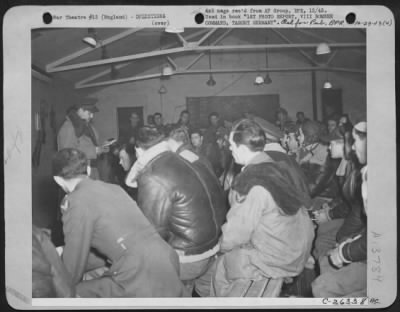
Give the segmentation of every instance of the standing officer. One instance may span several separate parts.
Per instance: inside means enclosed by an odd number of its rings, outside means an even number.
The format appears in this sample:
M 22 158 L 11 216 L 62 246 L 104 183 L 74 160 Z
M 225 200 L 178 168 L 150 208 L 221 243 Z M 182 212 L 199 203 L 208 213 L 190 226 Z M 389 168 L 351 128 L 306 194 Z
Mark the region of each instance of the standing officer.
M 82 100 L 77 104 L 71 107 L 67 112 L 66 119 L 60 129 L 57 138 L 58 150 L 65 148 L 75 148 L 83 152 L 89 160 L 90 165 L 92 169 L 91 177 L 95 179 L 99 178 L 96 161 L 98 155 L 108 151 L 108 147 L 98 145 L 98 134 L 92 124 L 92 120 L 95 113 L 99 111 L 95 104 L 97 100 L 95 99 L 86 98 Z

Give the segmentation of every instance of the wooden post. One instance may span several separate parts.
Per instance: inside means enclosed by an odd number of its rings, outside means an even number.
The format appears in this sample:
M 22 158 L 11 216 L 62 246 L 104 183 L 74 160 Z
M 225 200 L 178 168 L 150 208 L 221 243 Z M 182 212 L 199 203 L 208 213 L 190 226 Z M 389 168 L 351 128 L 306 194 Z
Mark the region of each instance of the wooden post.
M 313 115 L 313 119 L 316 120 L 318 119 L 318 113 L 317 100 L 317 96 L 316 77 L 316 72 L 314 69 L 312 72 L 311 70 L 311 74 L 312 92 L 312 97 Z

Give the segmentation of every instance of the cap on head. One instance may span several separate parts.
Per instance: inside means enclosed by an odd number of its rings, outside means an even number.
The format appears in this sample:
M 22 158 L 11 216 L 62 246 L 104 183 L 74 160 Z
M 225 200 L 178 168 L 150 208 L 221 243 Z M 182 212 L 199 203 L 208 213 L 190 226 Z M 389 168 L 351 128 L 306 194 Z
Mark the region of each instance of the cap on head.
M 78 110 L 79 108 L 83 108 L 81 109 L 89 111 L 93 113 L 99 112 L 99 110 L 96 105 L 96 104 L 98 101 L 97 99 L 93 98 L 85 98 L 81 100 L 75 105 L 75 109 Z
M 361 132 L 367 133 L 367 123 L 364 121 L 358 123 L 353 127 L 357 130 Z

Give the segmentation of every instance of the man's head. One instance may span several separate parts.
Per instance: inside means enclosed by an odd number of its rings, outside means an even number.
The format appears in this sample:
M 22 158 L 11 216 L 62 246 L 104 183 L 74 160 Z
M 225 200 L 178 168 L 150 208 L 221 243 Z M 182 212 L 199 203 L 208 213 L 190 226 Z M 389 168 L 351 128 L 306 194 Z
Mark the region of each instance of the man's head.
M 335 139 L 330 141 L 329 149 L 331 158 L 336 159 L 340 159 L 344 157 L 344 140 L 342 139 Z
M 123 144 L 119 149 L 118 155 L 120 160 L 119 163 L 125 171 L 129 171 L 133 163 L 132 164 L 136 150 L 135 152 L 135 146 L 132 144 Z
M 82 177 L 90 174 L 90 169 L 87 158 L 83 152 L 79 150 L 71 148 L 66 148 L 59 151 L 54 155 L 52 163 L 52 171 L 53 177 L 56 183 L 67 193 L 69 193 L 73 191 L 77 183 L 76 182 Z
M 321 129 L 321 128 L 320 124 L 316 122 L 311 120 L 306 120 L 301 126 L 299 130 L 299 138 L 300 144 L 304 144 L 306 146 L 320 141 Z
M 147 116 L 147 124 L 150 125 L 154 125 L 154 115 L 151 114 Z
M 158 112 L 157 112 L 153 115 L 154 117 L 154 124 L 157 126 L 161 126 L 163 122 L 162 118 L 162 114 Z
M 210 125 L 215 127 L 218 126 L 219 120 L 220 118 L 218 113 L 217 112 L 213 112 L 209 114 L 208 118 Z
M 262 128 L 255 122 L 251 120 L 247 119 L 243 119 L 236 123 L 233 127 L 229 137 L 230 149 L 235 162 L 241 165 L 246 165 L 250 161 L 254 154 L 263 151 L 266 143 L 266 137 L 264 132 Z
M 176 126 L 171 129 L 168 135 L 168 137 L 167 141 L 169 146 L 172 151 L 176 152 L 179 147 L 183 145 L 187 145 L 190 144 L 189 134 L 185 128 L 185 127 L 180 126 Z
M 185 110 L 181 112 L 180 117 L 180 123 L 184 125 L 188 125 L 190 121 L 190 113 L 186 110 Z
M 335 131 L 338 125 L 338 120 L 337 116 L 333 115 L 329 117 L 328 116 L 327 123 L 327 128 L 329 133 L 333 133 L 333 131 Z
M 356 124 L 353 129 L 353 137 L 354 141 L 353 145 L 353 149 L 361 165 L 362 164 L 363 165 L 367 163 L 367 126 L 366 122 L 363 121 Z
M 297 112 L 296 115 L 297 120 L 301 123 L 304 122 L 305 118 L 304 112 Z
M 136 152 L 138 157 L 140 157 L 143 153 L 145 151 L 155 145 L 163 141 L 164 139 L 164 135 L 154 126 L 144 126 L 139 129 L 137 138 L 136 143 Z
M 345 124 L 350 123 L 350 120 L 348 114 L 342 114 L 339 120 L 339 126 L 341 126 Z
M 140 118 L 138 114 L 139 113 L 133 112 L 132 112 L 130 117 L 130 121 L 132 128 L 134 128 L 138 127 L 140 122 Z
M 94 117 L 94 113 L 98 112 L 100 110 L 96 107 L 95 103 L 98 101 L 95 99 L 89 98 L 81 100 L 78 104 L 77 104 L 72 107 L 72 110 L 74 110 L 80 118 L 88 122 Z
M 203 141 L 203 135 L 200 129 L 196 129 L 192 131 L 190 137 L 192 145 L 196 148 L 198 148 L 202 145 Z

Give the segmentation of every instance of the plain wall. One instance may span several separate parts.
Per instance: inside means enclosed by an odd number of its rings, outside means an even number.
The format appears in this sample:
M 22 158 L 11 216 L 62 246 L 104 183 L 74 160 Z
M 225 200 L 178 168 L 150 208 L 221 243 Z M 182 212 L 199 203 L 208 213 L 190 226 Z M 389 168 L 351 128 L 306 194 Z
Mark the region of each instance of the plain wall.
M 32 167 L 32 215 L 33 223 L 38 226 L 45 227 L 51 226 L 54 221 L 59 205 L 58 198 L 59 188 L 52 178 L 51 165 L 52 158 L 57 149 L 56 144 L 57 131 L 65 118 L 65 110 L 77 99 L 77 93 L 72 86 L 60 81 L 54 80 L 51 82 L 45 82 L 32 76 L 32 122 L 31 131 L 32 153 L 33 153 L 38 134 L 35 128 L 35 114 L 39 112 L 41 102 L 48 103 L 45 107 L 47 111 L 45 124 L 46 140 L 42 147 L 40 157 L 40 163 L 38 167 Z M 50 104 L 54 107 L 56 126 L 56 132 L 50 126 Z
M 280 94 L 280 105 L 288 111 L 290 118 L 295 119 L 296 111 L 302 111 L 309 117 L 313 119 L 311 71 L 303 72 L 274 72 L 270 74 L 273 82 L 269 85 L 256 86 L 253 82 L 258 73 L 230 74 L 213 74 L 216 84 L 213 88 L 206 85 L 209 75 L 197 74 L 176 75 L 167 80 L 153 79 L 114 85 L 98 90 L 90 95 L 99 99 L 98 105 L 100 109 L 95 118 L 94 122 L 102 140 L 117 136 L 118 130 L 116 112 L 117 107 L 138 106 L 143 106 L 145 122 L 148 114 L 162 112 L 164 119 L 164 123 L 173 123 L 178 120 L 180 112 L 186 108 L 186 97 L 269 94 Z M 336 88 L 342 88 L 343 106 L 344 111 L 354 116 L 366 111 L 366 103 L 365 74 L 335 73 L 331 72 L 328 77 Z M 212 56 L 212 68 L 255 68 L 265 66 L 265 53 L 219 53 Z M 269 55 L 269 62 L 276 67 L 300 67 L 309 66 L 301 56 L 293 52 Z M 326 78 L 326 73 L 316 72 L 316 95 L 319 120 L 322 114 L 321 103 L 321 89 Z M 192 69 L 208 68 L 208 58 L 206 54 Z M 189 63 L 193 57 L 185 56 L 176 58 L 175 62 L 182 67 Z M 168 92 L 160 96 L 158 90 L 163 83 Z M 144 73 L 155 73 L 159 68 L 159 64 L 155 64 L 154 69 Z
M 273 82 L 269 85 L 256 86 L 253 82 L 258 73 L 230 74 L 217 74 L 213 75 L 216 82 L 216 86 L 210 87 L 205 84 L 210 77 L 204 74 L 190 75 L 176 75 L 167 80 L 153 79 L 109 86 L 90 95 L 99 99 L 98 104 L 100 111 L 96 116 L 94 121 L 102 139 L 106 139 L 110 137 L 116 137 L 118 132 L 116 112 L 117 107 L 136 106 L 143 106 L 145 121 L 148 114 L 153 114 L 160 111 L 164 117 L 164 123 L 173 123 L 178 120 L 180 112 L 186 108 L 186 97 L 246 95 L 267 94 L 279 94 L 281 106 L 285 107 L 293 117 L 298 109 L 304 111 L 308 116 L 312 116 L 312 89 L 310 72 L 298 72 L 294 73 L 280 72 L 275 72 L 270 74 Z M 257 60 L 260 67 L 265 66 L 265 54 L 260 54 L 258 60 L 256 54 L 250 55 L 237 54 L 225 55 L 218 54 L 212 58 L 213 68 L 224 68 L 236 66 L 240 68 L 257 68 Z M 288 62 L 294 62 L 291 58 L 285 55 L 275 55 L 277 67 L 286 66 Z M 207 68 L 209 59 L 205 55 L 193 68 Z M 189 63 L 192 58 L 177 59 L 176 62 L 183 65 Z M 167 93 L 161 95 L 157 92 L 162 84 L 166 87 Z M 293 60 L 298 64 L 305 65 L 297 60 Z

